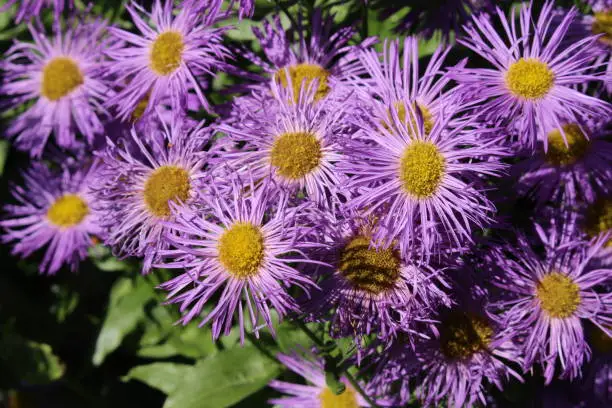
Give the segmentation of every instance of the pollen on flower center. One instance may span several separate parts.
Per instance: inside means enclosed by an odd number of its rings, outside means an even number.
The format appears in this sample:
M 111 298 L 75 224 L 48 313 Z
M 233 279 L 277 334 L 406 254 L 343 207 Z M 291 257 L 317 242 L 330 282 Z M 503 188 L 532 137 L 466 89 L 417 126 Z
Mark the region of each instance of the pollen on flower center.
M 264 238 L 259 228 L 250 223 L 236 223 L 224 232 L 219 240 L 218 247 L 218 258 L 220 262 L 230 274 L 237 278 L 244 279 L 257 274 L 264 258 Z
M 160 34 L 154 42 L 151 49 L 150 56 L 150 65 L 153 71 L 160 75 L 168 75 L 175 71 L 181 64 L 183 51 L 185 47 L 182 34 L 175 31 L 167 31 Z
M 439 186 L 445 173 L 446 161 L 443 155 L 441 154 L 436 145 L 430 142 L 418 141 L 409 144 L 405 150 L 401 159 L 399 176 L 404 190 L 412 196 L 421 199 L 429 197 L 435 193 Z
M 288 87 L 287 74 L 288 73 L 292 83 L 294 98 L 297 101 L 302 86 L 307 87 L 315 80 L 318 80 L 316 92 L 315 91 L 314 100 L 317 101 L 323 98 L 329 93 L 330 89 L 328 82 L 330 74 L 327 70 L 317 64 L 301 63 L 279 69 L 275 74 L 275 79 L 279 81 L 284 88 Z
M 413 102 L 413 109 L 419 109 L 421 113 L 423 121 L 424 133 L 429 135 L 434 125 L 434 121 L 433 116 L 430 111 L 427 107 L 417 102 Z M 405 102 L 399 101 L 394 103 L 394 107 L 396 108 L 398 117 L 401 122 L 407 124 L 408 130 L 410 130 L 411 126 L 418 130 L 417 121 L 415 114 L 411 114 L 410 120 L 410 125 L 409 123 L 406 116 L 406 109 Z
M 554 84 L 555 77 L 553 72 L 546 63 L 540 61 L 534 58 L 521 58 L 510 66 L 505 76 L 505 81 L 506 85 L 512 94 L 520 98 L 533 100 L 541 98 L 548 94 Z
M 56 201 L 50 206 L 47 212 L 47 217 L 50 222 L 59 227 L 70 227 L 79 224 L 89 213 L 89 208 L 85 201 L 77 195 L 73 194 L 66 194 L 54 200 Z
M 587 208 L 584 229 L 587 234 L 592 238 L 597 236 L 602 233 L 612 230 L 612 199 L 608 198 L 601 198 L 597 200 Z M 612 246 L 612 240 L 608 240 L 607 246 Z
M 84 77 L 78 65 L 73 59 L 66 57 L 56 57 L 51 60 L 44 66 L 43 70 L 41 90 L 42 95 L 51 101 L 55 101 L 65 96 L 84 83 Z
M 184 202 L 188 199 L 191 186 L 188 172 L 183 168 L 171 165 L 166 165 L 160 167 L 153 172 L 146 181 L 144 189 L 144 200 L 149 210 L 157 217 L 166 217 L 170 215 L 170 208 L 168 204 L 169 201 L 179 200 Z
M 325 387 L 323 391 L 319 395 L 319 399 L 321 404 L 321 408 L 359 408 L 355 392 L 352 388 L 348 387 L 339 395 L 335 395 L 332 390 L 329 389 L 329 387 Z
M 342 276 L 355 288 L 364 291 L 374 294 L 378 294 L 394 288 L 397 281 L 400 275 L 400 258 L 397 252 L 391 248 L 381 249 L 371 247 L 371 242 L 369 238 L 362 236 L 357 236 L 349 241 L 341 251 L 338 268 Z
M 440 338 L 441 351 L 448 359 L 465 359 L 480 351 L 486 350 L 493 334 L 493 330 L 486 318 L 479 316 L 456 311 L 448 313 L 442 320 Z
M 541 279 L 536 288 L 536 296 L 540 303 L 541 307 L 550 317 L 557 318 L 566 318 L 572 316 L 580 304 L 581 300 L 578 285 L 569 277 L 557 272 L 553 272 L 546 275 Z
M 270 159 L 273 166 L 277 168 L 278 174 L 289 179 L 295 180 L 304 177 L 318 166 L 322 157 L 321 145 L 315 134 L 304 132 L 294 132 L 290 133 L 285 133 L 277 137 L 272 146 Z
M 598 39 L 608 45 L 612 45 L 612 11 L 606 11 L 604 12 L 599 12 L 594 14 L 594 18 L 592 26 L 592 31 L 594 35 L 604 34 Z
M 588 140 L 577 124 L 568 124 L 563 126 L 563 132 L 565 135 L 565 141 L 560 130 L 556 129 L 552 131 L 548 134 L 548 149 L 546 153 L 546 161 L 552 165 L 563 166 L 573 164 L 583 158 L 588 151 L 590 144 Z

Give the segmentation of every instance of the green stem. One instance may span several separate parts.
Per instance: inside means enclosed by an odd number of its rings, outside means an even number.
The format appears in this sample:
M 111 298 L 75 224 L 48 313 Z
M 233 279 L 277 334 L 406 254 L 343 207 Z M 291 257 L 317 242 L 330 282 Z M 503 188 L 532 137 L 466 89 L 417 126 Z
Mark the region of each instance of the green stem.
M 264 355 L 280 364 L 280 361 L 271 353 L 263 347 L 261 345 L 259 339 L 258 339 L 252 334 L 248 332 L 245 332 L 245 336 L 251 343 L 256 348 Z
M 375 401 L 370 398 L 368 394 L 364 391 L 362 389 L 355 378 L 345 369 L 344 371 L 344 375 L 350 383 L 352 387 L 358 391 L 370 406 L 370 407 L 374 408 L 378 408 L 378 406 Z
M 369 19 L 369 11 L 367 2 L 364 3 L 363 14 L 362 28 L 361 32 L 362 40 L 364 40 L 368 37 L 369 33 L 368 21 Z
M 353 388 L 359 392 L 369 405 L 373 408 L 378 408 L 378 406 L 367 394 L 361 387 L 354 377 L 349 373 L 347 368 L 341 368 L 340 372 L 349 382 Z M 325 343 L 312 332 L 303 321 L 297 319 L 296 323 L 299 328 L 319 347 L 325 347 Z

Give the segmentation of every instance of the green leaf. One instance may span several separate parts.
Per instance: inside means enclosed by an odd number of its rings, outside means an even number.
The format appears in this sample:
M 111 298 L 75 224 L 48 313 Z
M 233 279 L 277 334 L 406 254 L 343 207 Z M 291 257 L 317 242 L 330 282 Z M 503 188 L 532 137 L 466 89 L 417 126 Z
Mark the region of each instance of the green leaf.
M 135 281 L 135 284 L 130 280 L 126 278 L 119 279 L 115 284 L 111 291 L 108 311 L 97 340 L 93 357 L 93 361 L 94 365 L 99 365 L 104 361 L 105 357 L 119 346 L 126 335 L 136 328 L 138 324 L 144 317 L 144 306 L 154 297 L 154 293 L 153 289 L 144 278 L 139 276 Z
M 144 333 L 140 340 L 141 347 L 138 351 L 138 355 L 145 357 L 158 358 L 164 358 L 179 355 L 195 359 L 200 359 L 213 353 L 217 350 L 216 346 L 212 340 L 212 335 L 209 327 L 205 327 L 199 328 L 196 321 L 184 326 L 174 324 L 174 320 L 166 307 L 157 304 L 150 312 L 150 318 L 144 324 Z
M 279 325 L 276 331 L 276 340 L 281 351 L 285 353 L 295 349 L 298 346 L 307 349 L 312 345 L 311 339 L 299 328 L 290 322 L 286 321 Z
M 223 24 L 231 27 L 231 29 L 226 32 L 226 36 L 232 40 L 241 41 L 251 41 L 256 39 L 256 38 L 252 31 L 252 27 L 256 26 L 260 26 L 261 24 L 252 20 L 245 19 L 239 20 L 236 16 L 235 18 L 231 18 L 224 21 Z
M 36 384 L 45 384 L 56 380 L 62 377 L 65 371 L 65 366 L 61 361 L 53 352 L 51 347 L 47 344 L 31 341 L 24 338 L 19 334 L 8 331 L 4 326 L 0 338 L 0 386 L 8 387 L 18 385 L 19 383 Z
M 206 359 L 199 361 L 194 367 L 189 377 L 184 378 L 182 382 L 168 398 L 164 404 L 164 408 L 221 408 L 231 406 L 266 386 L 269 381 L 278 375 L 280 368 L 276 362 L 267 357 L 252 346 L 245 346 L 219 352 Z
M 433 54 L 441 42 L 441 38 L 442 38 L 440 33 L 435 33 L 429 40 L 423 39 L 419 39 L 419 44 L 418 48 L 419 54 L 419 58 L 431 55 Z
M 113 256 L 108 248 L 100 244 L 89 249 L 89 257 L 94 264 L 99 270 L 107 272 L 129 271 L 134 271 L 134 266 L 128 260 L 120 260 Z
M 134 379 L 143 382 L 151 387 L 159 390 L 167 395 L 173 393 L 179 385 L 192 375 L 193 366 L 184 364 L 170 363 L 161 362 L 133 367 L 122 379 L 122 381 L 128 381 Z
M 56 299 L 51 307 L 51 311 L 56 317 L 58 322 L 63 322 L 77 307 L 79 300 L 79 293 L 71 290 L 61 285 L 53 284 L 55 285 L 51 285 L 50 291 L 56 296 Z

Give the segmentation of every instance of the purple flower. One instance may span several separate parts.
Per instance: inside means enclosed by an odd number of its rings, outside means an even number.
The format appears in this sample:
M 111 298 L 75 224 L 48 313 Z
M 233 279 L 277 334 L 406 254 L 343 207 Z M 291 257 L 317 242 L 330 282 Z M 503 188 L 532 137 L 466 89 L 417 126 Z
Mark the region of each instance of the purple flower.
M 514 171 L 518 177 L 520 195 L 535 195 L 539 204 L 546 204 L 552 202 L 560 204 L 565 208 L 577 206 L 581 201 L 594 202 L 598 191 L 603 191 L 612 184 L 612 142 L 608 140 L 611 133 L 602 120 L 588 120 L 584 126 L 578 123 L 564 123 L 562 128 L 550 128 L 547 133 L 548 150 L 544 152 L 544 148 L 540 142 L 539 148 L 535 154 L 527 153 L 530 157 L 519 163 L 515 166 Z
M 244 144 L 241 148 L 226 152 L 222 158 L 241 173 L 248 172 L 256 181 L 271 175 L 277 187 L 290 192 L 305 191 L 308 198 L 318 203 L 331 205 L 336 200 L 335 196 L 339 193 L 339 187 L 346 177 L 336 169 L 336 163 L 341 159 L 340 150 L 337 140 L 346 135 L 345 110 L 342 105 L 327 101 L 315 104 L 316 86 L 301 89 L 298 99 L 294 102 L 293 89 L 286 90 L 276 83 L 272 83 L 272 99 L 267 99 L 261 110 L 245 117 L 239 122 L 220 124 L 219 130 L 228 134 L 232 142 Z
M 324 279 L 320 282 L 321 290 L 314 293 L 313 297 L 306 302 L 305 309 L 315 317 L 328 317 L 331 321 L 331 331 L 333 336 L 362 336 L 375 333 L 380 337 L 387 337 L 402 332 L 401 336 L 422 335 L 413 328 L 414 323 L 428 319 L 430 311 L 441 303 L 450 305 L 450 300 L 442 289 L 449 288 L 441 271 L 432 266 L 400 255 L 397 243 L 377 245 L 372 237 L 376 228 L 375 215 L 369 220 L 361 218 L 355 212 L 347 212 L 327 220 L 322 220 L 319 224 L 325 249 L 316 257 L 332 267 L 322 267 L 316 274 Z
M 221 16 L 218 5 L 219 0 L 212 1 L 205 13 L 195 13 L 188 5 L 175 11 L 172 0 L 156 0 L 150 13 L 134 2 L 126 7 L 141 35 L 137 35 L 117 28 L 111 28 L 111 33 L 126 43 L 121 49 L 107 51 L 107 55 L 114 61 L 108 65 L 110 74 L 114 76 L 118 87 L 122 89 L 113 97 L 108 100 L 108 105 L 116 107 L 120 117 L 126 121 L 142 101 L 148 99 L 145 112 L 152 111 L 165 98 L 169 99 L 173 108 L 177 110 L 184 108 L 189 92 L 194 92 L 201 106 L 210 109 L 201 84 L 201 75 L 211 75 L 230 54 L 222 44 L 222 34 L 225 29 L 212 27 Z
M 73 0 L 9 0 L 0 8 L 0 12 L 5 12 L 10 7 L 16 3 L 20 3 L 17 13 L 14 20 L 18 23 L 25 20 L 29 20 L 33 17 L 39 17 L 43 8 L 46 7 L 53 7 L 54 9 L 56 20 L 62 13 L 68 1 L 69 8 L 74 6 Z
M 89 190 L 95 180 L 96 164 L 82 169 L 63 167 L 60 174 L 53 173 L 47 166 L 37 161 L 24 174 L 25 186 L 14 186 L 12 193 L 18 204 L 5 206 L 6 214 L 0 224 L 6 231 L 2 237 L 2 243 L 13 243 L 12 253 L 26 258 L 43 247 L 47 247 L 43 258 L 39 265 L 40 273 L 55 274 L 63 264 L 69 264 L 73 272 L 77 270 L 79 262 L 87 257 L 87 250 L 92 245 L 96 235 L 100 234 L 96 211 L 92 208 L 93 198 Z
M 47 38 L 41 30 L 30 25 L 30 31 L 35 43 L 17 42 L 8 52 L 5 60 L 2 65 L 5 75 L 0 92 L 8 97 L 4 106 L 16 107 L 31 101 L 33 105 L 28 108 L 11 123 L 7 130 L 8 135 L 15 138 L 16 146 L 23 150 L 29 150 L 32 156 L 40 156 L 52 132 L 58 145 L 63 148 L 74 149 L 79 145 L 76 139 L 77 132 L 84 135 L 88 143 L 92 143 L 94 136 L 103 132 L 103 127 L 99 116 L 103 111 L 101 104 L 111 93 L 108 82 L 103 77 L 103 51 L 114 47 L 114 43 L 105 35 L 106 24 L 100 21 L 90 22 L 81 21 L 76 29 L 70 28 L 52 38 Z
M 242 343 L 246 326 L 258 336 L 261 320 L 274 333 L 271 308 L 275 310 L 280 320 L 289 312 L 298 311 L 298 305 L 288 292 L 289 287 L 297 286 L 307 293 L 314 285 L 311 280 L 292 267 L 294 263 L 312 262 L 302 256 L 302 246 L 308 246 L 304 234 L 308 231 L 307 222 L 308 205 L 288 208 L 286 196 L 276 197 L 269 194 L 271 190 L 264 186 L 256 190 L 253 180 L 247 185 L 233 178 L 222 188 L 229 187 L 229 191 L 221 191 L 217 186 L 222 184 L 222 180 L 211 180 L 211 194 L 199 197 L 203 208 L 197 213 L 185 207 L 174 206 L 175 221 L 167 224 L 175 232 L 165 236 L 172 248 L 161 252 L 165 260 L 156 266 L 181 270 L 182 274 L 160 286 L 169 292 L 168 303 L 179 303 L 183 316 L 180 321 L 185 325 L 194 318 L 202 315 L 201 327 L 211 321 L 213 338 L 229 334 L 237 319 Z M 212 302 L 212 310 L 204 308 Z
M 101 214 L 100 223 L 106 233 L 105 241 L 119 257 L 132 256 L 144 257 L 143 272 L 148 272 L 159 250 L 167 245 L 162 237 L 167 228 L 164 222 L 172 218 L 168 201 L 193 204 L 205 176 L 205 167 L 210 153 L 203 150 L 209 140 L 207 130 L 200 125 L 192 127 L 176 119 L 171 126 L 155 131 L 152 126 L 148 130 L 153 136 L 140 135 L 133 127 L 130 140 L 121 140 L 117 143 L 107 138 L 107 148 L 100 153 L 103 164 L 100 169 L 98 181 L 95 187 L 96 205 Z
M 486 119 L 505 122 L 517 133 L 521 143 L 535 149 L 537 139 L 547 147 L 546 123 L 560 129 L 566 123 L 574 123 L 589 115 L 609 115 L 612 109 L 610 104 L 580 92 L 573 87 L 589 82 L 601 80 L 601 74 L 590 73 L 592 54 L 588 51 L 598 39 L 594 36 L 585 38 L 564 49 L 561 45 L 570 25 L 578 13 L 573 7 L 553 30 L 550 23 L 553 19 L 553 1 L 546 1 L 536 23 L 532 22 L 532 4 L 520 9 L 520 24 L 517 31 L 514 8 L 509 20 L 499 8 L 497 13 L 509 42 L 505 42 L 493 26 L 488 15 L 480 15 L 473 18 L 475 24 L 466 26 L 467 36 L 458 41 L 493 64 L 495 68 L 461 68 L 452 70 L 452 76 L 465 87 L 464 92 L 469 93 L 481 104 L 480 111 Z
M 371 383 L 380 392 L 394 394 L 398 402 L 393 406 L 400 406 L 408 403 L 413 389 L 417 398 L 428 406 L 437 406 L 446 398 L 448 406 L 456 407 L 469 406 L 479 403 L 486 404 L 484 389 L 486 384 L 493 384 L 501 390 L 504 382 L 511 376 L 521 380 L 521 376 L 509 366 L 509 362 L 516 361 L 518 357 L 517 349 L 511 340 L 512 330 L 505 329 L 489 316 L 486 305 L 475 302 L 471 304 L 459 304 L 450 309 L 442 309 L 434 319 L 440 322 L 436 327 L 440 334 L 433 338 L 421 340 L 415 347 L 400 336 L 388 345 L 382 352 L 377 363 L 376 373 Z
M 420 74 L 419 63 L 418 40 L 414 37 L 407 37 L 403 42 L 403 54 L 400 50 L 400 40 L 390 41 L 385 41 L 383 48 L 382 56 L 374 49 L 370 49 L 361 53 L 360 58 L 369 77 L 357 77 L 355 81 L 370 97 L 371 103 L 396 106 L 400 120 L 408 120 L 403 104 L 411 104 L 415 109 L 419 109 L 423 118 L 426 134 L 430 131 L 444 105 L 449 102 L 448 85 L 451 79 L 442 70 L 442 66 L 450 48 L 438 47 L 433 54 L 422 75 Z M 417 120 L 413 116 L 411 121 Z
M 499 273 L 494 282 L 510 298 L 498 302 L 498 306 L 505 311 L 504 320 L 516 328 L 524 339 L 523 349 L 525 354 L 524 369 L 529 370 L 536 361 L 543 365 L 546 383 L 550 383 L 555 375 L 555 367 L 559 362 L 561 378 L 573 379 L 579 376 L 583 362 L 589 358 L 590 354 L 585 338 L 583 326 L 588 320 L 609 335 L 612 322 L 612 294 L 603 289 L 605 284 L 611 284 L 612 270 L 597 266 L 593 260 L 605 242 L 605 237 L 591 242 L 576 240 L 565 224 L 560 227 L 554 223 L 548 232 L 536 225 L 536 229 L 539 242 L 530 243 L 520 235 L 516 245 L 509 246 L 496 257 Z M 546 256 L 539 256 L 535 248 L 536 244 L 544 246 Z
M 346 143 L 345 153 L 348 159 L 340 163 L 341 170 L 355 176 L 347 183 L 356 196 L 347 205 L 352 208 L 361 208 L 366 214 L 381 211 L 379 227 L 373 238 L 378 242 L 389 243 L 398 239 L 402 256 L 411 257 L 410 250 L 416 242 L 422 242 L 424 254 L 430 254 L 432 250 L 446 242 L 457 247 L 470 238 L 473 225 L 480 227 L 490 221 L 490 216 L 494 210 L 493 204 L 485 197 L 480 178 L 484 176 L 497 176 L 503 167 L 498 158 L 506 153 L 496 140 L 485 141 L 481 136 L 490 130 L 470 128 L 477 123 L 474 118 L 468 118 L 448 130 L 448 124 L 454 112 L 440 111 L 430 131 L 426 132 L 423 114 L 404 101 L 402 105 L 406 114 L 402 120 L 401 111 L 394 105 L 383 106 L 379 104 L 374 107 L 373 118 L 356 122 L 361 128 L 360 133 Z M 416 119 L 406 122 L 405 117 Z
M 291 77 L 294 97 L 298 96 L 302 84 L 309 86 L 315 79 L 318 85 L 315 94 L 315 101 L 323 99 L 331 92 L 337 89 L 351 77 L 363 73 L 363 68 L 358 59 L 358 52 L 360 48 L 368 46 L 374 42 L 374 38 L 367 39 L 358 46 L 347 45 L 356 32 L 353 27 L 339 28 L 335 26 L 332 16 L 326 15 L 318 8 L 313 11 L 308 38 L 302 33 L 303 27 L 296 27 L 292 30 L 285 31 L 281 24 L 280 15 L 276 15 L 271 21 L 263 20 L 263 28 L 253 28 L 253 32 L 259 41 L 266 58 L 261 58 L 249 50 L 241 50 L 237 53 L 250 60 L 262 70 L 263 74 L 237 72 L 253 83 L 242 88 L 246 90 L 253 89 L 267 91 L 272 78 L 284 87 L 288 87 L 287 77 Z M 297 29 L 300 40 L 296 43 L 292 42 Z
M 345 378 L 340 379 L 346 388 L 341 394 L 337 395 L 326 385 L 326 374 L 324 368 L 324 362 L 312 355 L 303 356 L 295 353 L 289 354 L 277 354 L 278 360 L 290 370 L 304 378 L 308 383 L 307 385 L 275 380 L 270 382 L 268 386 L 286 395 L 280 398 L 271 399 L 269 403 L 285 408 L 312 408 L 319 407 L 323 408 L 340 407 L 353 408 L 370 406 L 357 390 L 353 388 Z

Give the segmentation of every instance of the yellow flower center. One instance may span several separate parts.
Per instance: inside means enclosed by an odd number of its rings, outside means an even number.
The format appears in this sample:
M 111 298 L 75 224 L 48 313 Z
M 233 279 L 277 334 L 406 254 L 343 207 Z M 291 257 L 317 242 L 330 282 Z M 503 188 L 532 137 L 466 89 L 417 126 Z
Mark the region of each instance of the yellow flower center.
M 592 30 L 593 34 L 602 34 L 604 35 L 598 39 L 611 47 L 612 45 L 612 11 L 606 11 L 604 12 L 599 12 L 594 14 L 594 20 L 592 26 Z
M 66 194 L 56 199 L 47 212 L 47 217 L 50 222 L 59 227 L 65 228 L 79 224 L 89 213 L 89 209 L 85 201 L 77 195 L 73 194 Z
M 352 388 L 348 387 L 339 395 L 335 395 L 329 388 L 330 387 L 326 387 L 319 395 L 319 399 L 321 403 L 321 408 L 359 408 L 355 392 Z
M 274 76 L 285 89 L 288 85 L 287 74 L 288 73 L 291 80 L 295 102 L 297 102 L 300 91 L 302 86 L 307 87 L 316 79 L 318 81 L 316 91 L 314 96 L 314 100 L 317 101 L 325 97 L 330 91 L 328 80 L 330 73 L 318 64 L 301 63 L 299 64 L 290 66 L 279 69 Z
M 159 75 L 168 75 L 175 71 L 179 67 L 182 60 L 182 55 L 184 47 L 183 37 L 181 33 L 174 31 L 167 31 L 160 34 L 154 42 L 151 49 L 150 56 L 150 65 L 152 70 Z
M 547 64 L 534 58 L 521 58 L 510 66 L 505 76 L 506 85 L 512 94 L 517 97 L 530 100 L 539 99 L 547 95 L 553 86 L 555 78 L 554 74 Z
M 296 132 L 294 133 L 284 133 L 277 137 L 273 144 L 271 151 L 271 164 L 276 167 L 279 174 L 284 177 L 294 180 L 302 178 L 316 168 L 319 164 L 322 157 L 321 144 L 314 134 L 305 132 Z
M 51 101 L 55 101 L 65 96 L 84 83 L 84 77 L 79 67 L 75 61 L 68 57 L 56 57 L 51 60 L 44 66 L 43 70 L 41 90 L 42 95 Z
M 372 294 L 378 294 L 394 288 L 397 281 L 400 275 L 400 258 L 398 253 L 391 248 L 381 249 L 374 248 L 370 246 L 371 242 L 369 238 L 362 236 L 358 236 L 349 241 L 340 253 L 339 270 L 342 276 L 354 287 L 362 291 L 368 292 Z
M 552 131 L 548 134 L 548 149 L 546 153 L 546 161 L 552 165 L 561 166 L 570 165 L 575 163 L 584 157 L 588 151 L 590 144 L 588 140 L 577 124 L 568 124 L 563 126 L 563 131 L 565 135 L 565 141 L 560 130 L 556 129 Z
M 145 184 L 144 191 L 144 200 L 151 213 L 158 217 L 166 217 L 170 215 L 169 201 L 179 200 L 185 202 L 189 197 L 191 184 L 188 172 L 182 168 L 170 165 L 166 165 L 158 168 L 150 175 Z
M 592 239 L 602 233 L 612 230 L 612 198 L 600 198 L 587 208 L 584 230 Z M 606 246 L 611 247 L 612 245 L 612 238 L 607 242 Z
M 236 223 L 224 232 L 219 240 L 218 247 L 218 258 L 220 262 L 230 274 L 239 279 L 244 279 L 256 275 L 264 259 L 264 238 L 259 228 L 249 223 Z
M 437 190 L 443 178 L 446 166 L 446 162 L 444 157 L 440 152 L 434 143 L 422 141 L 416 141 L 409 144 L 405 150 L 400 165 L 400 171 L 399 176 L 405 191 L 415 198 L 422 199 L 432 196 Z
M 572 279 L 567 276 L 557 272 L 553 272 L 544 276 L 538 284 L 536 288 L 536 296 L 540 302 L 541 307 L 550 317 L 557 318 L 566 318 L 572 316 L 580 304 L 581 300 L 579 287 Z
M 417 120 L 415 114 L 411 114 L 410 121 L 409 125 L 406 115 L 406 109 L 405 102 L 399 101 L 394 103 L 394 107 L 396 108 L 398 117 L 401 122 L 406 124 L 409 131 L 412 125 L 413 129 L 418 129 Z M 434 121 L 433 116 L 428 108 L 421 104 L 414 102 L 413 105 L 413 109 L 420 109 L 422 115 L 423 121 L 424 130 L 425 134 L 429 134 L 434 126 Z M 389 114 L 389 118 L 391 118 L 391 114 Z
M 455 311 L 450 313 L 442 319 L 440 338 L 441 350 L 444 355 L 450 359 L 456 360 L 468 358 L 476 353 L 487 349 L 494 331 L 485 317 Z

